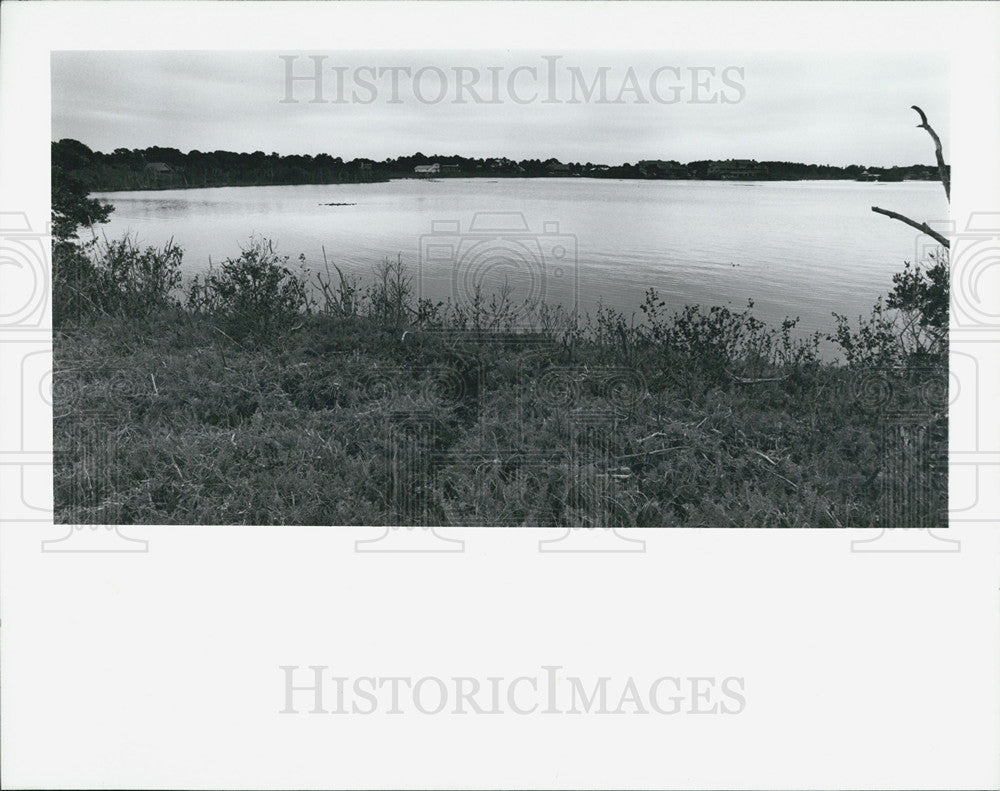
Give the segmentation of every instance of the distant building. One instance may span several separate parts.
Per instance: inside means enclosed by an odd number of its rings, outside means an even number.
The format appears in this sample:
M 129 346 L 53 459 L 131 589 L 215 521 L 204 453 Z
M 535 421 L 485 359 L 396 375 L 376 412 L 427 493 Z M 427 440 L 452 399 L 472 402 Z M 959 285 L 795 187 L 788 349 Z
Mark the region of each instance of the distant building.
M 728 160 L 724 162 L 714 162 L 709 165 L 707 174 L 709 178 L 732 179 L 750 179 L 759 178 L 767 175 L 767 168 L 753 160 Z
M 174 171 L 169 165 L 163 162 L 153 162 L 148 164 L 144 167 L 146 172 L 153 175 L 163 175 L 172 174 Z
M 513 170 L 517 168 L 517 163 L 508 158 L 492 158 L 485 161 L 486 169 L 495 170 Z
M 437 162 L 429 165 L 419 165 L 414 168 L 414 173 L 421 175 L 425 175 L 438 174 L 440 171 L 440 166 Z
M 690 176 L 687 168 L 677 161 L 649 160 L 644 160 L 637 163 L 637 167 L 644 175 L 677 178 L 686 178 Z
M 882 176 L 882 173 L 877 171 L 870 171 L 866 169 L 857 176 L 856 180 L 870 182 L 879 181 Z
M 444 164 L 440 166 L 441 173 L 455 173 L 459 172 L 460 168 L 459 164 Z
M 569 165 L 564 164 L 554 159 L 546 162 L 546 170 L 551 173 L 564 174 L 569 173 L 570 169 Z

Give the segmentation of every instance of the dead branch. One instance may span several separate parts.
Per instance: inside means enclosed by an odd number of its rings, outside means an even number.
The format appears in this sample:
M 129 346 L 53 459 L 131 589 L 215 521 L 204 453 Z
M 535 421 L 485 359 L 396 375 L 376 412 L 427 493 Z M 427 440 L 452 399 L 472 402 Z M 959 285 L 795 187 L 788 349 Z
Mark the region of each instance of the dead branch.
M 931 228 L 925 223 L 919 223 L 898 213 L 874 206 L 870 209 L 876 213 L 898 220 L 922 232 L 936 240 L 940 244 L 946 248 L 950 248 L 950 243 L 948 239 L 936 231 Z
M 920 115 L 921 122 L 918 127 L 926 130 L 931 137 L 934 143 L 937 163 L 941 179 L 947 198 L 950 203 L 950 179 L 944 158 L 943 153 L 941 140 L 935 131 L 928 122 L 925 114 L 920 107 L 915 105 L 911 107 Z

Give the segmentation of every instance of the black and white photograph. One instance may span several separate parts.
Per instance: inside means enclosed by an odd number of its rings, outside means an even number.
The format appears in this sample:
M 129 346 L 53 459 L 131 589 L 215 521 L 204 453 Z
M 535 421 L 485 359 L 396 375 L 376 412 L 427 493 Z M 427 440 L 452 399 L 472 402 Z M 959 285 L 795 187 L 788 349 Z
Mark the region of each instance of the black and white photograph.
M 743 51 L 464 51 L 430 52 L 52 52 L 52 131 L 55 514 L 66 523 L 819 528 L 941 527 L 947 524 L 948 370 L 949 60 L 938 53 L 865 52 L 831 71 L 827 56 Z
M 5 789 L 342 789 L 879 791 L 1000 788 L 1000 62 L 1000 5 L 985 2 L 662 0 L 0 0 L 0 785 Z

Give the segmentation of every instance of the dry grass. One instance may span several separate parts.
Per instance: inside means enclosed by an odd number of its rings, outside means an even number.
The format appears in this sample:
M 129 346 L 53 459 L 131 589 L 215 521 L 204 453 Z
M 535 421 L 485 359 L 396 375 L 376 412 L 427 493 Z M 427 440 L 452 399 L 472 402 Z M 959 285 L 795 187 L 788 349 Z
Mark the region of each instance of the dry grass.
M 177 309 L 142 319 L 98 316 L 65 323 L 55 334 L 55 496 L 57 521 L 88 523 L 605 525 L 755 527 L 925 526 L 943 521 L 946 505 L 946 368 L 855 369 L 809 362 L 750 367 L 717 357 L 667 350 L 649 340 L 622 345 L 611 327 L 608 337 L 551 332 L 523 335 L 410 329 L 405 337 L 365 316 L 306 316 L 268 339 L 233 338 L 207 316 Z

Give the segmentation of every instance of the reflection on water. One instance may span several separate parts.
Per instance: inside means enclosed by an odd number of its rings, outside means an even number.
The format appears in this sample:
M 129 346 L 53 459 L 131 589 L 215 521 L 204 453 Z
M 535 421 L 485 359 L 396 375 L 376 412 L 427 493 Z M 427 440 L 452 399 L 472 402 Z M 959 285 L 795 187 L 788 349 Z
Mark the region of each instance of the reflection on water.
M 569 179 L 482 179 L 400 180 L 387 183 L 201 189 L 100 194 L 117 207 L 104 231 L 109 237 L 132 231 L 146 244 L 160 244 L 172 238 L 184 248 L 187 275 L 236 253 L 251 234 L 265 235 L 294 260 L 303 252 L 309 265 L 322 267 L 323 250 L 341 269 L 367 277 L 376 262 L 399 253 L 412 270 L 423 297 L 465 299 L 479 282 L 487 293 L 508 282 L 516 299 L 538 297 L 591 312 L 599 301 L 630 314 L 637 313 L 647 288 L 655 288 L 670 306 L 726 304 L 739 308 L 753 298 L 757 316 L 775 324 L 787 315 L 800 316 L 803 330 L 831 330 L 833 310 L 853 317 L 867 313 L 875 298 L 891 289 L 891 277 L 918 249 L 916 232 L 869 211 L 876 204 L 931 223 L 948 219 L 948 206 L 939 183 L 774 182 L 750 183 Z

